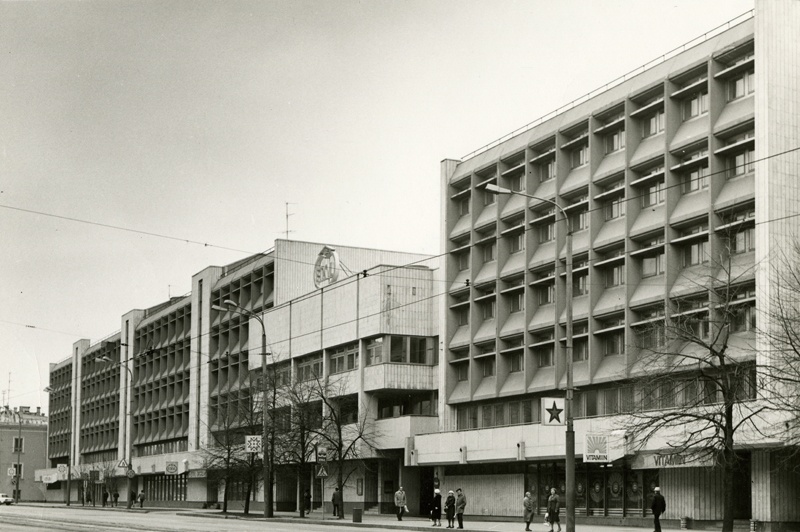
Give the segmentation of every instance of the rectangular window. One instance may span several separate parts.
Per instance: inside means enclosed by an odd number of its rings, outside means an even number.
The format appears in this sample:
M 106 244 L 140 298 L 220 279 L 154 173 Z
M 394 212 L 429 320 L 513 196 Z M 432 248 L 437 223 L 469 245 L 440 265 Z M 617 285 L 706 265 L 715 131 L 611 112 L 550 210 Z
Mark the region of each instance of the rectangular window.
M 730 253 L 737 254 L 753 251 L 755 248 L 755 228 L 751 227 L 749 228 L 741 229 L 729 238 Z
M 606 273 L 606 286 L 607 288 L 624 285 L 625 283 L 625 268 L 624 264 L 609 268 Z
M 684 267 L 700 264 L 708 261 L 708 257 L 706 251 L 707 245 L 707 241 L 699 241 L 691 244 L 684 248 L 683 259 L 683 263 Z
M 588 161 L 588 145 L 584 145 L 581 147 L 576 149 L 571 152 L 571 168 L 577 168 L 585 165 Z
M 731 331 L 736 332 L 755 331 L 757 326 L 756 315 L 756 310 L 754 304 L 742 304 L 731 307 L 733 309 L 730 322 L 731 324 Z
M 584 210 L 584 211 L 574 213 L 570 215 L 570 219 L 572 228 L 574 232 L 580 231 L 588 228 L 588 212 Z
M 555 299 L 555 286 L 551 284 L 546 285 L 537 287 L 538 303 L 540 305 L 545 305 L 553 303 Z
M 603 336 L 603 343 L 604 355 L 609 356 L 624 354 L 624 336 L 623 331 L 613 331 Z
M 708 111 L 708 91 L 702 91 L 695 94 L 688 99 L 684 101 L 683 110 L 683 119 L 686 120 L 702 115 Z
M 519 372 L 523 371 L 524 367 L 524 353 L 520 351 L 521 352 L 514 353 L 509 356 L 510 360 L 510 372 Z
M 620 130 L 606 137 L 606 154 L 608 154 L 621 150 L 625 148 L 625 130 Z
M 409 362 L 412 364 L 426 364 L 430 362 L 428 359 L 428 338 L 422 337 L 410 337 L 410 345 Z
M 551 345 L 547 346 L 536 347 L 539 368 L 540 367 L 548 367 L 554 365 L 554 347 Z
M 726 159 L 726 168 L 728 178 L 732 178 L 747 174 L 754 170 L 754 166 L 755 154 L 754 150 L 750 149 L 732 156 Z
M 459 271 L 464 271 L 470 268 L 470 254 L 471 253 L 467 252 L 457 254 L 458 267 Z
M 15 474 L 18 478 L 23 479 L 24 477 L 23 472 L 24 474 L 24 464 L 17 463 L 13 463 L 12 466 L 15 470 Z
M 515 192 L 521 192 L 525 190 L 524 174 L 520 174 L 510 178 L 509 184 L 510 189 Z
M 588 338 L 579 338 L 573 340 L 573 361 L 583 361 L 588 359 Z
M 520 292 L 515 293 L 510 296 L 510 310 L 512 313 L 516 312 L 520 312 L 524 310 L 525 306 L 525 295 L 523 291 L 518 291 Z
M 457 203 L 457 211 L 460 217 L 469 214 L 470 210 L 470 197 L 460 199 Z
M 665 201 L 666 194 L 664 182 L 660 182 L 647 187 L 644 191 L 641 197 L 642 201 L 642 207 L 645 208 L 663 204 Z
M 482 315 L 484 320 L 493 319 L 496 314 L 496 303 L 494 299 L 490 299 L 492 300 L 481 302 Z
M 619 196 L 605 203 L 605 219 L 610 220 L 622 217 L 625 215 L 625 200 L 623 196 Z
M 469 308 L 461 308 L 457 310 L 456 318 L 458 326 L 464 326 L 469 324 Z
M 496 241 L 494 241 L 489 244 L 485 244 L 483 247 L 483 254 L 484 262 L 491 262 L 496 260 Z
M 460 382 L 467 381 L 469 376 L 469 362 L 463 362 L 456 365 L 456 370 L 457 380 Z
M 682 192 L 684 194 L 707 188 L 708 186 L 708 178 L 707 180 L 708 168 L 704 166 L 694 169 L 683 176 L 681 184 Z
M 664 273 L 665 261 L 664 252 L 648 257 L 644 257 L 642 260 L 642 277 L 645 278 L 655 276 Z
M 538 230 L 539 238 L 539 243 L 545 243 L 554 240 L 555 236 L 555 231 L 553 223 L 549 223 L 540 225 Z
M 359 350 L 358 342 L 350 345 L 337 348 L 333 350 L 330 356 L 330 373 L 334 374 L 357 369 L 358 366 Z
M 509 402 L 508 406 L 509 420 L 509 424 L 512 425 L 520 424 L 520 401 Z
M 494 414 L 495 418 L 495 426 L 502 426 L 506 425 L 505 416 L 505 404 L 501 403 L 495 405 L 495 410 Z
M 741 74 L 738 76 L 730 80 L 728 84 L 728 97 L 729 101 L 741 98 L 754 92 L 755 87 L 754 84 L 754 71 L 751 70 Z
M 539 174 L 540 182 L 545 182 L 555 178 L 555 161 L 556 160 L 552 159 L 540 165 L 539 166 Z
M 582 274 L 578 275 L 573 275 L 573 297 L 576 297 L 588 294 L 588 274 Z
M 656 135 L 664 130 L 664 112 L 660 110 L 655 113 L 643 119 L 643 138 L 645 138 Z
M 13 453 L 23 453 L 24 451 L 24 437 L 20 438 L 21 437 L 14 437 L 13 440 Z
M 524 243 L 525 235 L 523 231 L 519 233 L 515 234 L 510 237 L 510 253 L 517 253 L 524 250 Z
M 488 377 L 495 376 L 496 370 L 496 361 L 494 355 L 483 360 L 482 364 L 483 376 Z
M 482 423 L 481 427 L 485 428 L 494 427 L 493 413 L 494 415 L 494 409 L 493 405 L 484 405 L 481 410 L 482 410 Z
M 367 364 L 369 365 L 380 364 L 383 360 L 382 361 L 383 349 L 383 337 L 378 337 L 368 341 L 366 348 Z

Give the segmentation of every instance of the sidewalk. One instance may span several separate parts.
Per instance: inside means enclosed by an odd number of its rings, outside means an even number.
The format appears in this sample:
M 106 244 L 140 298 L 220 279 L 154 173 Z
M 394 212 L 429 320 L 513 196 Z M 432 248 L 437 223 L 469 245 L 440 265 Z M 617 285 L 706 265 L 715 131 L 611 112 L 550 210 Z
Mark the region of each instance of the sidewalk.
M 338 519 L 327 513 L 323 521 L 320 510 L 316 510 L 303 519 L 295 512 L 275 512 L 275 517 L 269 521 L 301 524 L 305 522 L 312 522 L 316 525 L 376 528 L 395 530 L 429 531 L 447 530 L 447 520 L 443 518 L 443 526 L 433 527 L 429 518 L 405 515 L 401 522 L 392 514 L 363 514 L 361 523 L 352 523 L 352 513 L 346 515 L 344 519 Z M 526 526 L 521 517 L 517 520 L 482 520 L 480 516 L 464 516 L 464 529 L 474 532 L 523 532 Z M 227 517 L 218 510 L 181 510 L 176 515 L 191 517 L 220 518 L 250 520 L 265 520 L 260 513 L 251 513 L 248 517 L 239 512 L 228 512 Z M 653 527 L 633 527 L 614 525 L 591 525 L 576 523 L 576 532 L 652 532 Z M 535 532 L 549 532 L 549 525 L 544 524 L 542 516 L 538 516 L 531 523 L 531 530 Z M 677 530 L 677 527 L 671 528 L 668 524 L 662 523 L 663 530 Z M 565 520 L 562 516 L 562 530 L 566 530 Z

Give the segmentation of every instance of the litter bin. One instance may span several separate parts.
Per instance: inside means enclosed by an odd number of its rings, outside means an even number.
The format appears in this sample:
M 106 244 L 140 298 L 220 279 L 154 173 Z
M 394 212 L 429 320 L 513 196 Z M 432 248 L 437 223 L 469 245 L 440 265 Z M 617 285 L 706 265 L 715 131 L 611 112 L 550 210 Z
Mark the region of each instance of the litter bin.
M 363 510 L 359 508 L 355 508 L 353 509 L 352 510 L 352 522 L 355 523 L 361 523 L 362 521 L 362 514 Z

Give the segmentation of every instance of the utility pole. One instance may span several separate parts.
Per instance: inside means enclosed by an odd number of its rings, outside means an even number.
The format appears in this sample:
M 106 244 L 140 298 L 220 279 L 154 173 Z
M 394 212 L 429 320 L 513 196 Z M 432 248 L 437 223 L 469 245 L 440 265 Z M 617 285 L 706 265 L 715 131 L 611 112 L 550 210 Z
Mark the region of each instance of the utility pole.
M 289 213 L 289 205 L 297 204 L 295 203 L 285 202 L 285 218 L 286 222 L 285 237 L 288 241 L 289 238 L 289 234 L 295 231 L 290 231 L 289 228 L 289 217 L 295 213 Z

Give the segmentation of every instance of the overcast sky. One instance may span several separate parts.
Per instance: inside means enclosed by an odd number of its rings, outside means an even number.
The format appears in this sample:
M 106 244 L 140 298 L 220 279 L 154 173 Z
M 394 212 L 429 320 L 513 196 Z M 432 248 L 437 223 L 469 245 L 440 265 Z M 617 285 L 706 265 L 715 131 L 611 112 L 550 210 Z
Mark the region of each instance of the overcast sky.
M 285 232 L 285 203 L 289 202 L 291 239 L 429 253 L 439 253 L 439 161 L 458 158 L 750 10 L 753 0 L 480 1 L 158 1 L 0 1 L 0 350 L 0 389 L 7 390 L 11 371 L 10 405 L 47 406 L 48 364 L 69 357 L 72 343 L 82 337 L 96 341 L 119 330 L 121 314 L 190 292 L 192 275 L 209 265 L 223 265 L 268 248 Z

